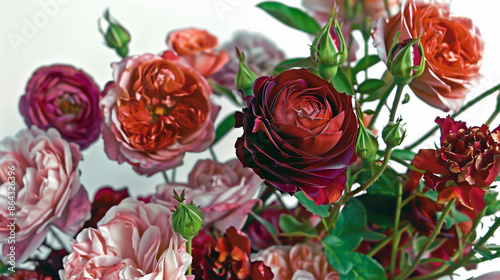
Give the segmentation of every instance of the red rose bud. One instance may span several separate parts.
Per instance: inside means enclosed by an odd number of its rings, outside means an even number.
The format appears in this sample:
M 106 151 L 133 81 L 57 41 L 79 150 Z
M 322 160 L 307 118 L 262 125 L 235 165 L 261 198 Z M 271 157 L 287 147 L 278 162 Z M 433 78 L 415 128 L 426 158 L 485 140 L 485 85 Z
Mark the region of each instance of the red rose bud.
M 404 139 L 406 135 L 406 131 L 404 128 L 404 124 L 401 124 L 402 119 L 400 118 L 395 122 L 397 123 L 390 123 L 385 126 L 382 132 L 382 137 L 385 143 L 389 146 L 395 147 L 400 145 Z
M 187 204 L 184 203 L 185 198 L 184 191 L 182 193 L 180 198 L 174 189 L 174 198 L 179 201 L 179 204 L 174 212 L 172 216 L 172 223 L 174 230 L 187 240 L 193 239 L 199 232 L 203 225 L 203 217 L 201 211 L 198 206 L 194 205 L 193 203 Z
M 239 61 L 239 69 L 236 78 L 236 84 L 237 88 L 243 95 L 245 97 L 249 95 L 253 95 L 253 90 L 252 92 L 254 82 L 258 77 L 245 63 L 245 58 L 244 53 L 240 51 L 237 47 L 235 47 L 237 56 Z
M 101 34 L 105 37 L 104 38 L 107 46 L 116 50 L 116 51 L 120 57 L 125 58 L 128 53 L 128 47 L 127 45 L 130 41 L 130 35 L 128 31 L 117 21 L 110 16 L 109 9 L 104 12 L 103 18 L 107 21 L 109 25 L 107 30 L 105 33 L 99 26 Z
M 341 27 L 338 23 L 332 12 L 332 13 L 328 22 L 317 34 L 310 49 L 311 51 L 311 56 L 312 60 L 318 63 L 318 67 L 319 75 L 324 79 L 330 81 L 336 74 L 338 69 L 338 65 L 346 61 L 348 54 L 347 48 L 341 31 Z
M 398 32 L 388 55 L 387 66 L 389 70 L 394 76 L 396 84 L 401 85 L 405 85 L 410 83 L 414 77 L 420 76 L 423 72 L 425 68 L 425 58 L 424 51 L 419 38 L 411 40 L 409 39 L 399 43 L 399 36 L 400 32 Z

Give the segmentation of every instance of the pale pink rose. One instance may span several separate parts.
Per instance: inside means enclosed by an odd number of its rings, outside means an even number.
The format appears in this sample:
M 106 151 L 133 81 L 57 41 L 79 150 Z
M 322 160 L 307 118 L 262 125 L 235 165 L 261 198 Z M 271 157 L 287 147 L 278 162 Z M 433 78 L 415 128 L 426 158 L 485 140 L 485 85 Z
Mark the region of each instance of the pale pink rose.
M 244 168 L 237 158 L 221 164 L 211 160 L 199 160 L 189 175 L 188 184 L 166 184 L 158 186 L 156 194 L 153 197 L 153 201 L 165 205 L 171 209 L 178 205 L 178 202 L 172 198 L 174 189 L 179 194 L 185 189 L 186 199 L 187 203 L 193 202 L 195 204 L 201 206 L 205 225 L 215 227 L 223 232 L 231 226 L 241 229 L 246 221 L 248 215 L 255 203 L 260 203 L 260 199 L 253 199 L 263 182 L 251 169 Z
M 236 77 L 239 70 L 239 61 L 237 57 L 235 47 L 244 53 L 246 65 L 259 76 L 267 76 L 272 74 L 275 66 L 284 60 L 285 57 L 282 51 L 277 48 L 273 42 L 260 34 L 250 33 L 246 31 L 238 31 L 229 42 L 225 43 L 221 48 L 230 54 L 230 59 L 228 63 L 224 65 L 221 69 L 214 73 L 210 78 L 223 86 L 232 90 L 236 90 Z
M 50 127 L 46 132 L 32 125 L 31 129 L 21 130 L 15 137 L 9 137 L 0 142 L 0 241 L 2 245 L 2 255 L 4 262 L 10 259 L 11 252 L 10 247 L 15 245 L 15 263 L 22 263 L 42 244 L 51 226 L 55 226 L 71 236 L 76 234 L 85 221 L 90 218 L 90 204 L 86 190 L 80 184 L 80 172 L 77 168 L 81 157 L 78 145 L 64 140 L 56 129 Z M 9 226 L 15 221 L 15 234 Z M 9 241 L 11 236 L 15 236 L 15 244 Z M 15 209 L 11 206 L 15 201 Z
M 113 69 L 114 82 L 108 83 L 100 103 L 100 108 L 104 118 L 102 131 L 105 147 L 105 151 L 110 159 L 131 164 L 136 172 L 148 175 L 181 165 L 185 152 L 200 152 L 206 149 L 212 142 L 215 136 L 213 122 L 220 108 L 214 105 L 210 99 L 212 92 L 208 82 L 196 71 L 171 52 L 165 52 L 162 57 L 151 54 L 129 57 L 118 63 L 112 63 Z
M 191 264 L 192 258 L 185 250 L 185 241 L 173 228 L 171 222 L 171 211 L 162 205 L 151 203 L 147 204 L 134 198 L 126 198 L 119 205 L 112 207 L 98 224 L 97 229 L 87 228 L 80 232 L 72 244 L 72 253 L 64 259 L 64 270 L 60 271 L 61 279 L 95 279 L 110 280 L 125 279 L 148 280 L 192 280 L 195 276 L 185 276 L 186 271 Z
M 280 245 L 272 246 L 251 256 L 251 261 L 263 261 L 265 265 L 270 267 L 274 275 L 274 280 L 339 280 L 340 276 L 328 263 L 322 245 L 314 242 L 310 242 L 303 244 L 298 244 L 291 246 L 286 246 Z

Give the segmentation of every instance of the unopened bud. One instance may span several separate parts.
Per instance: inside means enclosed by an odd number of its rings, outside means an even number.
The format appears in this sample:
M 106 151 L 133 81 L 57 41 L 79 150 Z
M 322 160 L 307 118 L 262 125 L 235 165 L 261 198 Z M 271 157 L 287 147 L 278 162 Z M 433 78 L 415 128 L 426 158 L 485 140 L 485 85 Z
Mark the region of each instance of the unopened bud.
M 342 34 L 341 29 L 333 13 L 333 11 L 328 22 L 317 34 L 310 48 L 311 56 L 312 60 L 318 63 L 318 71 L 320 76 L 324 79 L 329 81 L 336 75 L 339 65 L 346 61 L 348 56 L 347 47 Z
M 419 38 L 410 40 L 410 39 L 404 41 L 400 43 L 399 40 L 400 30 L 398 32 L 388 55 L 387 66 L 390 72 L 393 74 L 396 84 L 401 85 L 409 84 L 413 78 L 420 76 L 423 72 L 425 68 L 425 55 Z
M 366 159 L 372 157 L 377 153 L 379 146 L 377 139 L 372 133 L 371 131 L 367 130 L 363 123 L 364 122 L 360 122 L 357 139 L 355 151 L 357 156 L 362 159 Z
M 183 201 L 185 200 L 185 194 L 184 189 L 180 198 L 174 189 L 174 198 L 179 201 L 179 204 L 176 208 L 172 216 L 172 223 L 174 230 L 187 240 L 193 239 L 199 232 L 203 225 L 203 217 L 200 208 L 192 203 L 186 205 Z
M 243 95 L 245 97 L 249 95 L 253 95 L 253 86 L 254 82 L 257 78 L 257 76 L 245 63 L 244 58 L 244 53 L 242 52 L 236 47 L 236 52 L 239 62 L 239 69 L 236 78 L 236 84 L 237 88 Z
M 404 128 L 404 124 L 401 123 L 402 119 L 399 118 L 396 122 L 397 123 L 390 123 L 385 126 L 382 132 L 382 137 L 385 143 L 389 146 L 396 147 L 394 146 L 399 146 L 403 141 L 406 135 L 406 131 Z
M 117 53 L 123 58 L 127 56 L 128 52 L 128 46 L 127 46 L 130 41 L 130 35 L 128 31 L 115 19 L 110 17 L 109 8 L 104 13 L 103 17 L 109 25 L 105 33 L 99 25 L 101 34 L 103 35 L 107 46 L 116 50 Z

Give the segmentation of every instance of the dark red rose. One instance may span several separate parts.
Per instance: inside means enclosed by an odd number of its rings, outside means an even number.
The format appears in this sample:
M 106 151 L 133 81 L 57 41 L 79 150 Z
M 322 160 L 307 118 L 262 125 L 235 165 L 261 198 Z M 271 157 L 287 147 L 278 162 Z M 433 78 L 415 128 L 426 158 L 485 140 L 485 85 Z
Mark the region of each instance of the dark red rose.
M 339 199 L 344 189 L 346 180 L 345 169 L 356 160 L 355 149 L 358 127 L 358 121 L 353 111 L 351 96 L 337 92 L 331 84 L 304 69 L 291 69 L 276 76 L 258 78 L 254 84 L 254 95 L 247 98 L 247 106 L 242 113 L 236 115 L 237 126 L 243 126 L 244 134 L 236 141 L 236 151 L 238 157 L 246 167 L 250 167 L 269 184 L 283 191 L 293 193 L 301 189 L 318 205 L 332 203 Z
M 97 224 L 106 213 L 112 206 L 118 205 L 121 201 L 129 196 L 128 190 L 126 188 L 119 190 L 115 190 L 110 187 L 103 187 L 96 192 L 94 199 L 92 203 L 91 212 L 91 219 L 86 222 L 83 227 L 84 228 L 90 227 L 97 228 Z
M 458 202 L 472 210 L 477 206 L 471 198 L 475 188 L 484 189 L 488 187 L 496 178 L 500 171 L 500 150 L 498 134 L 499 127 L 490 132 L 488 126 L 484 125 L 480 127 L 467 127 L 464 122 L 455 121 L 449 116 L 445 119 L 437 117 L 436 122 L 441 126 L 441 148 L 437 150 L 431 149 L 423 149 L 418 152 L 413 161 L 413 165 L 419 169 L 426 170 L 424 177 L 427 186 L 439 192 L 438 202 L 441 203 L 447 202 L 453 198 L 457 198 Z M 451 186 L 448 182 L 452 182 Z
M 247 236 L 241 231 L 233 227 L 229 227 L 226 231 L 225 237 L 218 238 L 217 243 L 214 247 L 209 245 L 204 258 L 201 262 L 201 268 L 203 271 L 203 279 L 208 280 L 224 279 L 235 280 L 272 280 L 274 276 L 270 268 L 266 266 L 260 261 L 250 262 L 250 242 Z

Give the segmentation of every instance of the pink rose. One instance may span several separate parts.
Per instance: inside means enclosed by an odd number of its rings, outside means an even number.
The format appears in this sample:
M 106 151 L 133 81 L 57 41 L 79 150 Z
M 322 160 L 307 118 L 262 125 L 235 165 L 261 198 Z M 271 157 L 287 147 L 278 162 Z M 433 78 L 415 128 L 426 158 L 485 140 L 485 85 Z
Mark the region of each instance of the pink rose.
M 78 146 L 63 139 L 57 130 L 49 128 L 46 132 L 32 125 L 31 129 L 27 129 L 20 132 L 13 138 L 9 137 L 0 142 L 0 242 L 3 243 L 2 250 L 4 262 L 10 252 L 9 237 L 15 235 L 15 257 L 16 263 L 22 263 L 42 244 L 49 230 L 50 226 L 54 226 L 71 236 L 75 234 L 86 220 L 90 219 L 90 204 L 86 190 L 81 186 L 79 178 L 81 172 L 77 169 L 81 156 Z M 15 222 L 15 234 L 9 226 L 13 222 Z M 13 210 L 12 202 L 16 202 Z M 14 221 L 10 218 L 18 218 Z
M 66 140 L 79 144 L 81 149 L 84 149 L 92 143 L 97 140 L 101 132 L 100 128 L 102 121 L 98 106 L 100 91 L 90 76 L 84 72 L 68 65 L 51 65 L 53 66 L 42 67 L 36 70 L 28 82 L 26 88 L 26 93 L 21 97 L 19 107 L 25 121 L 28 126 L 34 125 L 46 131 L 50 127 L 56 128 Z
M 157 191 L 152 201 L 165 205 L 171 209 L 178 205 L 178 202 L 172 198 L 174 189 L 179 193 L 185 190 L 186 198 L 188 203 L 192 202 L 197 205 L 201 206 L 205 225 L 214 227 L 224 232 L 228 227 L 233 226 L 240 230 L 245 222 L 248 214 L 255 203 L 260 202 L 260 199 L 253 199 L 263 182 L 251 169 L 244 168 L 236 158 L 225 163 L 220 163 L 210 160 L 202 160 L 198 161 L 189 175 L 188 184 L 165 184 L 157 187 Z
M 328 263 L 322 245 L 314 242 L 309 242 L 304 244 L 299 244 L 292 246 L 287 246 L 279 245 L 270 247 L 251 256 L 251 261 L 263 261 L 264 265 L 270 267 L 274 275 L 274 280 L 297 280 L 301 279 L 306 280 L 339 280 L 340 276 Z
M 414 93 L 425 102 L 432 106 L 445 111 L 452 110 L 456 112 L 461 108 L 471 86 L 477 83 L 480 77 L 479 70 L 482 64 L 483 48 L 483 41 L 479 31 L 468 18 L 451 15 L 449 2 L 437 0 L 426 1 L 420 0 L 411 0 L 406 2 L 400 13 L 388 19 L 388 21 L 380 20 L 373 34 L 374 44 L 378 51 L 380 58 L 385 61 L 398 31 L 402 31 L 399 38 L 400 42 L 420 37 L 425 56 L 425 69 L 423 74 L 413 79 L 409 85 Z
M 215 136 L 213 122 L 218 112 L 218 108 L 210 101 L 211 89 L 206 80 L 197 72 L 183 62 L 171 52 L 165 52 L 162 57 L 151 54 L 147 54 L 125 58 L 122 62 L 112 64 L 113 69 L 114 81 L 108 84 L 100 104 L 101 111 L 104 117 L 104 123 L 102 127 L 105 151 L 110 159 L 131 164 L 138 173 L 148 175 L 181 165 L 185 151 L 200 152 L 206 149 L 212 142 Z
M 171 50 L 175 51 L 178 55 L 188 62 L 191 66 L 203 76 L 208 77 L 217 71 L 225 64 L 229 61 L 229 54 L 224 50 L 217 53 L 214 50 L 218 44 L 217 38 L 205 30 L 191 28 L 171 32 L 167 37 L 167 44 Z
M 126 198 L 119 205 L 112 207 L 98 224 L 98 229 L 86 228 L 78 235 L 72 245 L 72 253 L 64 259 L 64 270 L 60 271 L 61 279 L 98 279 L 109 280 L 120 279 L 153 280 L 177 280 L 194 279 L 194 277 L 184 275 L 191 263 L 192 258 L 185 250 L 185 240 L 177 233 L 173 229 L 171 222 L 171 210 L 159 204 L 141 202 L 133 198 Z

